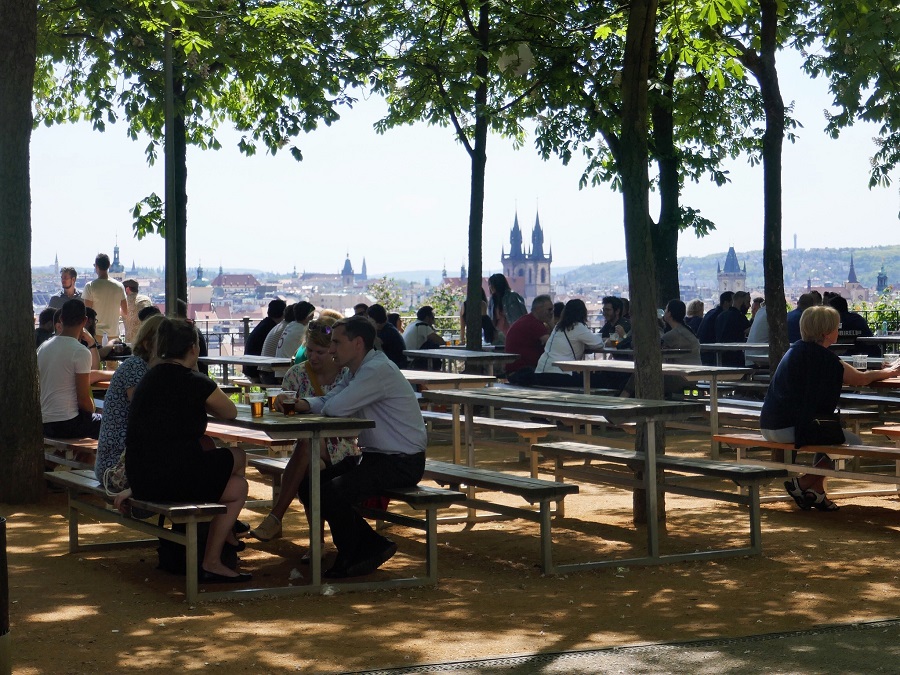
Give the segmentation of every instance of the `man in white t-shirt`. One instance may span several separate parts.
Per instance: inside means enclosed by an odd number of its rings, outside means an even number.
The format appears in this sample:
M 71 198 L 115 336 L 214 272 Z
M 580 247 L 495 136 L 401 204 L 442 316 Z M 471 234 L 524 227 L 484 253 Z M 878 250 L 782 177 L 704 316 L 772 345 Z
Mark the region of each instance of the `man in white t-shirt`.
M 111 264 L 108 254 L 100 253 L 95 259 L 95 271 L 98 277 L 84 286 L 83 299 L 86 306 L 94 308 L 98 315 L 97 328 L 97 335 L 104 335 L 119 338 L 119 314 L 127 321 L 129 311 L 124 286 L 119 281 L 109 278 L 108 273 Z
M 152 299 L 146 295 L 139 293 L 139 283 L 134 279 L 127 279 L 122 283 L 126 294 L 127 314 L 124 322 L 125 334 L 125 343 L 132 344 L 140 327 L 139 313 L 141 309 L 152 306 Z
M 41 406 L 44 435 L 57 438 L 74 438 L 85 437 L 98 438 L 101 418 L 95 411 L 90 382 L 92 361 L 90 352 L 79 340 L 86 322 L 85 304 L 80 300 L 74 299 L 65 302 L 60 311 L 62 325 L 61 332 L 55 337 L 43 343 L 37 350 L 37 359 L 40 378 Z
M 433 307 L 427 305 L 420 308 L 417 312 L 417 320 L 409 324 L 403 333 L 403 337 L 407 350 L 432 349 L 440 347 L 446 344 L 442 336 L 436 332 L 434 328 L 435 316 Z M 427 369 L 427 360 L 421 358 L 412 360 L 411 367 L 417 369 Z M 434 369 L 440 370 L 440 360 L 432 359 Z

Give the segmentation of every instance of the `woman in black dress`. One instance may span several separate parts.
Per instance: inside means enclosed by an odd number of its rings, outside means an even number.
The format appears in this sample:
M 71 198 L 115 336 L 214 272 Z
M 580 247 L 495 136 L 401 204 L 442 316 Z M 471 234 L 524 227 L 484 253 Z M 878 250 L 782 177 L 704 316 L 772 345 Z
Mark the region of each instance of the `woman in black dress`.
M 235 405 L 210 378 L 196 371 L 200 349 L 197 330 L 185 320 L 167 318 L 159 325 L 156 347 L 159 362 L 144 377 L 135 390 L 129 414 L 126 442 L 126 471 L 134 498 L 150 501 L 173 502 L 218 502 L 227 506 L 227 512 L 212 519 L 201 566 L 201 582 L 238 582 L 250 580 L 251 575 L 237 573 L 221 563 L 221 555 L 224 544 L 238 545 L 232 530 L 246 499 L 248 487 L 244 477 L 245 455 L 242 450 L 231 448 L 215 448 L 205 433 L 208 415 L 231 420 L 237 413 Z

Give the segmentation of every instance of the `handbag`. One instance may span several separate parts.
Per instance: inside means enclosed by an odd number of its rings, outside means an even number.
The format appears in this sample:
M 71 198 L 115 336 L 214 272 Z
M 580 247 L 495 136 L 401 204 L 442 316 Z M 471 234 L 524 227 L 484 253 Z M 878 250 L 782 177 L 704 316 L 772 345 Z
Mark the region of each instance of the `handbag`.
M 828 418 L 814 418 L 805 422 L 798 423 L 795 429 L 795 448 L 799 449 L 803 446 L 814 445 L 842 445 L 845 441 L 844 431 L 838 419 Z
M 108 496 L 115 496 L 120 492 L 129 488 L 129 485 L 125 469 L 125 451 L 123 451 L 118 460 L 114 465 L 106 469 L 103 475 L 103 484 Z

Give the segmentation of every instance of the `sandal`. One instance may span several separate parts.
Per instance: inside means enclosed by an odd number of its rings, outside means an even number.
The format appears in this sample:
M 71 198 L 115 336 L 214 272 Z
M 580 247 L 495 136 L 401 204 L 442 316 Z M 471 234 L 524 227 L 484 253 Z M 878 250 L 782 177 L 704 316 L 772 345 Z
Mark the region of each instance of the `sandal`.
M 788 493 L 795 501 L 798 507 L 802 510 L 806 511 L 811 510 L 813 498 L 808 496 L 809 491 L 805 491 L 800 487 L 798 478 L 795 477 L 788 481 L 785 481 L 783 485 Z
M 825 493 L 818 493 L 813 490 L 806 490 L 805 493 L 810 504 L 816 508 L 817 510 L 830 512 L 839 510 L 840 507 L 826 496 Z

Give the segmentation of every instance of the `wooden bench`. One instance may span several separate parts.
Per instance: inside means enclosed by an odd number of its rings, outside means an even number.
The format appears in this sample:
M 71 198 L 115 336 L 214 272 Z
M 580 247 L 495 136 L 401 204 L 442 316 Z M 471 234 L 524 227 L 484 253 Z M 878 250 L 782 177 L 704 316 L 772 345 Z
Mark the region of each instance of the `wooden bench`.
M 98 440 L 90 438 L 58 439 L 44 436 L 43 440 L 45 461 L 49 463 L 76 469 L 87 470 L 93 470 L 98 444 Z
M 198 557 L 197 524 L 210 521 L 215 516 L 226 512 L 226 506 L 216 503 L 177 504 L 148 502 L 134 499 L 127 500 L 132 508 L 166 518 L 172 522 L 185 525 L 185 533 L 180 533 L 156 524 L 124 515 L 111 506 L 113 500 L 94 477 L 92 470 L 46 472 L 45 476 L 48 481 L 65 489 L 68 494 L 68 512 L 69 552 L 118 549 L 128 547 L 158 544 L 157 538 L 165 539 L 186 546 L 186 600 L 192 604 L 201 598 L 198 589 Z M 148 539 L 94 543 L 82 543 L 79 539 L 80 514 L 88 515 L 105 522 L 114 522 L 152 537 Z M 228 592 L 203 593 L 203 599 L 213 600 L 228 596 Z
M 556 425 L 500 418 L 474 416 L 473 425 L 478 428 L 513 432 L 529 446 L 556 430 Z M 454 414 L 447 412 L 441 412 L 429 410 L 423 410 L 422 415 L 426 423 L 441 422 L 454 423 Z M 460 426 L 466 422 L 463 418 L 458 418 L 453 433 L 454 463 L 462 463 L 462 455 Z M 488 440 L 479 440 L 479 444 L 485 447 L 489 445 L 494 446 L 496 442 Z M 520 451 L 520 459 L 525 460 L 525 451 Z
M 418 583 L 410 583 L 410 580 L 391 580 L 381 585 L 406 586 L 434 585 L 438 582 L 437 559 L 437 510 L 465 500 L 465 495 L 459 492 L 421 485 L 412 487 L 385 489 L 379 495 L 391 500 L 404 502 L 416 511 L 424 511 L 424 517 L 418 517 L 397 513 L 384 509 L 357 507 L 361 515 L 380 521 L 386 521 L 426 532 L 426 576 L 418 578 Z M 248 462 L 263 475 L 271 479 L 273 488 L 273 502 L 276 498 L 281 487 L 281 481 L 288 460 L 284 458 L 253 457 Z
M 900 397 L 889 395 L 874 394 L 862 392 L 849 392 L 840 394 L 840 401 L 858 405 L 869 405 L 875 407 L 880 418 L 895 417 L 900 413 Z
M 889 425 L 874 427 L 871 430 L 873 434 L 878 434 L 886 436 L 895 440 L 898 448 L 900 448 L 900 424 L 896 425 Z
M 720 424 L 724 421 L 729 421 L 732 426 L 738 426 L 738 422 L 750 422 L 753 428 L 758 429 L 763 401 L 737 399 L 729 398 L 720 398 L 718 405 L 718 413 Z M 872 411 L 844 408 L 840 408 L 838 412 L 841 418 L 849 424 L 851 431 L 859 435 L 861 421 L 876 419 L 878 414 Z M 667 426 L 674 428 L 703 431 L 709 431 L 709 426 L 689 422 L 669 422 Z M 709 412 L 709 405 L 706 410 Z
M 538 411 L 510 408 L 504 408 L 500 413 L 506 416 L 535 421 L 544 419 L 557 425 L 557 435 L 572 440 L 582 440 L 586 442 L 592 442 L 595 438 L 608 445 L 620 446 L 625 449 L 633 447 L 634 443 L 633 435 L 637 426 L 633 424 L 614 424 L 603 416 L 560 412 Z M 609 429 L 617 429 L 633 436 L 619 439 L 608 437 Z M 600 436 L 599 438 L 594 436 L 595 427 Z
M 859 490 L 828 493 L 832 496 L 894 495 L 900 492 L 900 448 L 863 445 L 809 445 L 796 450 L 793 443 L 780 443 L 767 440 L 759 433 L 725 433 L 716 435 L 714 439 L 735 449 L 737 463 L 751 462 L 763 466 L 784 468 L 794 473 L 805 473 L 829 477 L 890 484 L 894 486 L 891 490 Z M 848 456 L 855 460 L 853 469 L 847 468 L 847 461 L 843 458 L 835 458 L 835 468 L 798 465 L 795 461 L 797 453 L 819 453 Z M 886 460 L 892 463 L 893 476 L 864 470 L 859 465 L 859 459 Z M 748 452 L 753 449 L 767 449 L 771 451 L 769 459 L 755 457 L 750 459 Z M 787 499 L 787 497 L 774 497 L 764 499 L 764 501 Z
M 578 485 L 562 483 L 427 459 L 424 477 L 457 490 L 463 485 L 468 486 L 465 504 L 471 511 L 467 522 L 472 522 L 478 509 L 506 517 L 526 519 L 540 524 L 541 567 L 544 573 L 555 573 L 552 555 L 551 502 L 561 504 L 566 495 L 578 493 Z M 530 504 L 538 504 L 538 511 L 496 503 L 476 496 L 474 488 L 481 488 L 486 491 L 503 493 L 520 497 Z
M 663 454 L 656 457 L 657 468 L 662 471 L 658 484 L 661 491 L 738 504 L 749 508 L 749 546 L 690 553 L 659 556 L 662 561 L 677 561 L 730 556 L 757 555 L 762 553 L 760 502 L 760 486 L 788 475 L 786 470 L 704 459 L 699 459 Z M 582 482 L 617 485 L 632 489 L 645 489 L 644 471 L 645 457 L 644 452 L 570 442 L 536 444 L 531 451 L 554 461 L 553 471 L 555 480 L 567 478 Z M 685 478 L 698 477 L 729 480 L 739 487 L 739 491 L 686 485 Z M 628 471 L 620 470 L 623 465 Z

